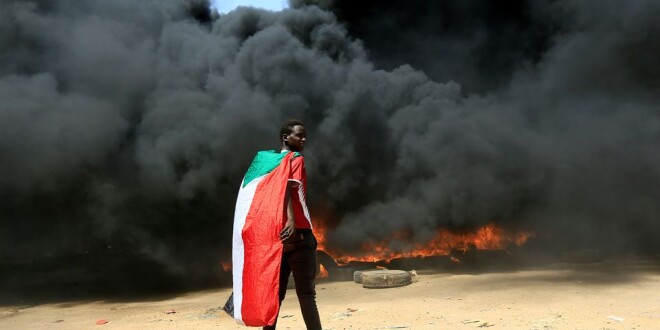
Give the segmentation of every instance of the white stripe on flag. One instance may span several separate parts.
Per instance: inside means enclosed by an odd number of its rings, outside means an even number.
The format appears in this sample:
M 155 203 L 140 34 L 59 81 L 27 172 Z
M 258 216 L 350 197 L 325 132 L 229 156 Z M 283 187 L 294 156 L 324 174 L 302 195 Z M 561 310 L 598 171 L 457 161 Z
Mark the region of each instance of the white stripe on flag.
M 232 266 L 234 302 L 234 317 L 239 324 L 244 324 L 242 320 L 242 303 L 243 297 L 242 293 L 243 285 L 242 281 L 243 277 L 244 261 L 244 243 L 242 237 L 242 230 L 245 224 L 246 218 L 251 206 L 256 190 L 260 181 L 264 179 L 266 175 L 254 179 L 244 187 L 242 183 L 238 194 L 234 218 L 232 244 Z

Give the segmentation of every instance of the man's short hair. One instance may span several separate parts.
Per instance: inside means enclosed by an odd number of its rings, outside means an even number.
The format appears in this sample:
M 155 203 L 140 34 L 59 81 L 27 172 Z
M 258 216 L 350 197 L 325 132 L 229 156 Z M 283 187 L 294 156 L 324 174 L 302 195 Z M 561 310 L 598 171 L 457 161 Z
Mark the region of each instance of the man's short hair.
M 303 126 L 305 125 L 300 120 L 294 119 L 289 119 L 282 123 L 279 136 L 280 141 L 283 141 L 282 136 L 291 134 L 293 132 L 293 128 L 298 125 Z

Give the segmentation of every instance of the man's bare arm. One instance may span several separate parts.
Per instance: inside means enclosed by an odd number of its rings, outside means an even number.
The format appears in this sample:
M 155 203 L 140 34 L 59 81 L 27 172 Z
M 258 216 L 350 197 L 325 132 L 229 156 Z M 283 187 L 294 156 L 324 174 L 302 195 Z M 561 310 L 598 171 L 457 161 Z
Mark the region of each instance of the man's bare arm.
M 290 237 L 293 233 L 295 229 L 295 215 L 293 209 L 291 198 L 291 190 L 297 188 L 299 184 L 299 182 L 289 181 L 287 185 L 286 194 L 285 192 L 285 197 L 287 220 L 284 227 L 280 233 L 280 240 L 285 240 Z

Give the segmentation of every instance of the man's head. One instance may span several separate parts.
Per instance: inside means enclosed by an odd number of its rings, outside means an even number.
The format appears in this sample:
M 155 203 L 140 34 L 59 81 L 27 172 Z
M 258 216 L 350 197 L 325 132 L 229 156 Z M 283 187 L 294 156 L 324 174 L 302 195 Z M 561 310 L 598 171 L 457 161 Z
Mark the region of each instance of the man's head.
M 306 141 L 306 134 L 305 130 L 304 125 L 300 120 L 291 119 L 284 122 L 281 127 L 280 132 L 280 140 L 282 145 L 282 149 L 299 152 L 304 149 L 304 145 Z

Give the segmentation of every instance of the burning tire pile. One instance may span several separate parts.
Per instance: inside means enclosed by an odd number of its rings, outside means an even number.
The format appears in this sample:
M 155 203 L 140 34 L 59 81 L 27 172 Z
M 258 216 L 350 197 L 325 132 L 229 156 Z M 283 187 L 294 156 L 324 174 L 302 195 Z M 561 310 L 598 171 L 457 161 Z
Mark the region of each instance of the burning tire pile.
M 362 284 L 364 288 L 389 288 L 405 286 L 413 283 L 413 274 L 407 271 L 382 269 L 376 268 L 378 263 L 372 262 L 351 262 L 344 266 L 340 266 L 330 255 L 323 251 L 317 251 L 317 274 L 335 281 L 348 281 L 353 280 L 355 283 Z M 322 268 L 326 272 L 322 274 Z

